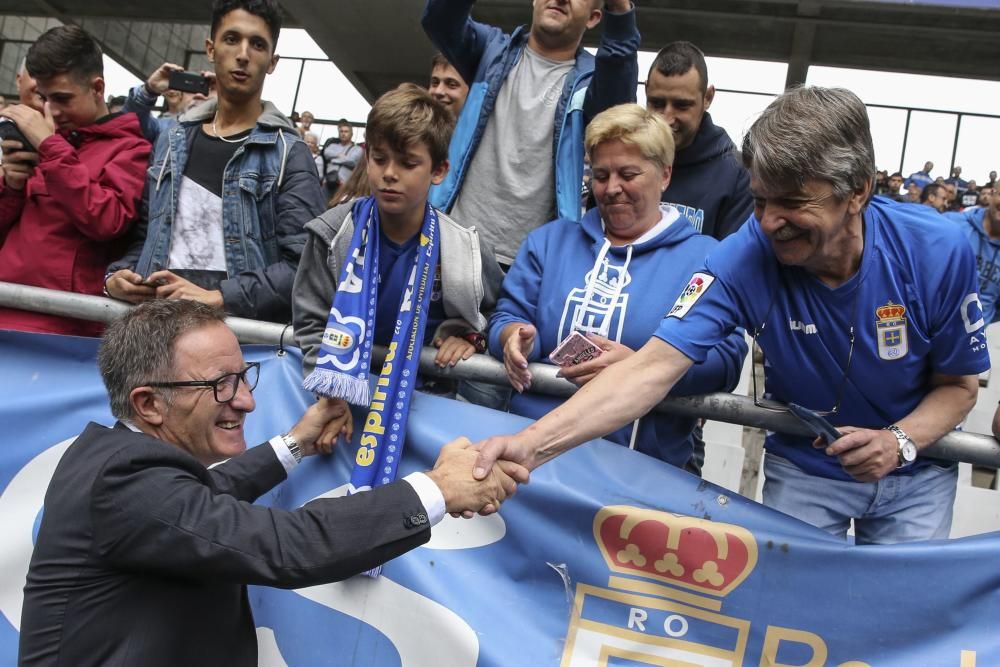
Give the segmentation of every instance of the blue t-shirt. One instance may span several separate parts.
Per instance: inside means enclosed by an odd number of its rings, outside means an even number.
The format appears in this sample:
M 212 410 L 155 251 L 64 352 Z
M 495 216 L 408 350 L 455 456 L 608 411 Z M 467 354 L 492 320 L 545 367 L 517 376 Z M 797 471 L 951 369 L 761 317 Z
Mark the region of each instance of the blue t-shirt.
M 379 241 L 379 282 L 374 335 L 374 344 L 386 346 L 391 342 L 399 313 L 399 309 L 410 274 L 414 267 L 419 238 L 419 233 L 401 245 L 397 244 L 386 237 L 380 230 Z M 431 345 L 435 331 L 446 318 L 441 297 L 441 272 L 439 266 L 435 271 L 430 305 L 424 331 L 424 345 Z
M 985 207 L 972 210 L 945 213 L 943 218 L 955 221 L 971 245 L 975 255 L 979 278 L 979 293 L 986 324 L 992 324 L 998 317 L 998 302 L 1000 302 L 1000 240 L 990 238 L 986 233 L 983 222 L 986 212 Z
M 840 411 L 829 418 L 834 425 L 882 428 L 910 414 L 929 391 L 928 374 L 972 375 L 990 368 L 974 258 L 968 243 L 954 225 L 941 225 L 910 206 L 875 197 L 864 213 L 864 249 L 859 271 L 843 285 L 831 289 L 801 268 L 779 265 L 756 217 L 715 248 L 654 334 L 697 362 L 736 326 L 759 332 L 757 339 L 766 356 L 765 376 L 768 397 L 784 403 L 793 402 L 815 410 L 831 410 L 842 387 Z M 811 474 L 832 479 L 852 480 L 836 459 L 811 446 L 811 438 L 774 433 L 767 436 L 766 447 Z M 933 461 L 923 458 L 897 473 L 909 474 Z M 854 355 L 845 379 L 852 324 L 855 332 Z

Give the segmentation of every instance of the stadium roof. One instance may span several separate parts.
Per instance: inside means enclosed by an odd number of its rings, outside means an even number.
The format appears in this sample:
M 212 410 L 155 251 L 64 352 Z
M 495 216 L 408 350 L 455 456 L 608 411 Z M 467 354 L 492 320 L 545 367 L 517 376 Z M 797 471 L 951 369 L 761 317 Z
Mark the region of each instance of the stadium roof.
M 1000 78 L 1000 11 L 993 0 L 637 0 L 643 49 L 654 50 L 678 38 L 691 41 L 713 56 L 789 62 L 788 84 L 803 82 L 809 64 L 987 79 Z M 419 25 L 422 0 L 280 0 L 295 24 L 303 26 L 365 97 L 371 99 L 404 80 L 425 81 L 433 49 Z M 3 14 L 46 15 L 58 18 L 114 18 L 139 21 L 208 23 L 209 3 L 204 0 L 174 0 L 168 3 L 124 3 L 117 0 L 5 0 Z M 473 12 L 476 19 L 508 29 L 530 20 L 529 0 L 478 0 Z M 600 28 L 587 34 L 586 45 L 596 46 Z

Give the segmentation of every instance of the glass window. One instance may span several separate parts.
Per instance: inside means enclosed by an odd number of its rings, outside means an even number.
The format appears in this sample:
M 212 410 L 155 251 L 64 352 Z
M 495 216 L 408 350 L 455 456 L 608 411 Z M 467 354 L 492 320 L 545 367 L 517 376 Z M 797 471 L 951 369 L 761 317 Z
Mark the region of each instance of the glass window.
M 1000 153 L 1000 118 L 991 118 L 963 116 L 956 153 L 955 164 L 962 167 L 961 177 L 966 180 L 974 180 L 980 185 L 989 181 L 988 172 L 999 170 L 1000 162 L 997 158 Z
M 868 107 L 868 112 L 873 140 L 876 164 L 879 169 L 884 169 L 890 174 L 900 169 L 900 157 L 902 150 L 906 119 L 906 111 L 902 110 L 877 107 Z M 912 172 L 904 172 L 904 176 Z
M 931 177 L 943 176 L 948 178 L 957 121 L 957 116 L 953 114 L 915 111 L 911 114 L 906 152 L 904 156 L 902 173 L 904 177 L 923 168 L 925 162 L 930 161 L 935 165 L 931 173 Z
M 326 139 L 337 136 L 336 121 L 345 117 L 348 121 L 364 123 L 370 110 L 371 105 L 356 90 L 334 64 L 328 61 L 306 61 L 296 107 L 300 113 L 305 110 L 311 111 L 317 119 L 329 121 L 334 124 L 313 124 L 319 131 L 321 145 Z M 363 131 L 359 127 L 355 131 L 355 142 L 362 141 Z

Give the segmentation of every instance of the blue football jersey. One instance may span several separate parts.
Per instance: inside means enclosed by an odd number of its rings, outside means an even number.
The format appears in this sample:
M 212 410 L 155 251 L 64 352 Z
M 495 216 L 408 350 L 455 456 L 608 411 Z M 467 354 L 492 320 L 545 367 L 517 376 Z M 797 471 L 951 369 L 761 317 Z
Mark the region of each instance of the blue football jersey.
M 655 335 L 697 362 L 737 325 L 755 333 L 766 358 L 765 371 L 767 397 L 784 403 L 794 402 L 814 410 L 830 410 L 840 400 L 839 412 L 829 418 L 833 425 L 882 428 L 907 416 L 930 390 L 929 374 L 974 375 L 990 368 L 983 315 L 978 295 L 976 263 L 970 246 L 957 227 L 922 215 L 918 208 L 875 197 L 864 212 L 864 251 L 858 272 L 844 284 L 832 289 L 801 268 L 780 265 L 756 218 L 716 247 L 661 323 Z M 809 438 L 776 433 L 767 436 L 766 447 L 809 473 L 828 478 L 851 480 L 836 459 L 813 447 Z M 934 461 L 922 458 L 898 473 L 908 474 Z

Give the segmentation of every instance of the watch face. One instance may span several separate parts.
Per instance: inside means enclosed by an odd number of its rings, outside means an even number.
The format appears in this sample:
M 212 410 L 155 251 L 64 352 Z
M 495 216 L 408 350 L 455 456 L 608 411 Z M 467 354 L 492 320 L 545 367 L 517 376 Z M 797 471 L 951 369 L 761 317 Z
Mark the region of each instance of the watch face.
M 917 451 L 915 444 L 912 442 L 908 441 L 901 446 L 900 453 L 901 458 L 907 463 L 912 462 L 916 459 Z

